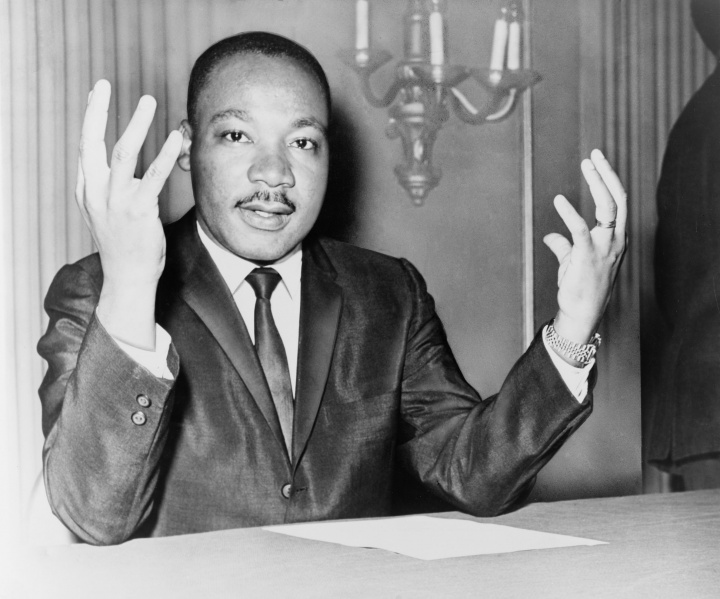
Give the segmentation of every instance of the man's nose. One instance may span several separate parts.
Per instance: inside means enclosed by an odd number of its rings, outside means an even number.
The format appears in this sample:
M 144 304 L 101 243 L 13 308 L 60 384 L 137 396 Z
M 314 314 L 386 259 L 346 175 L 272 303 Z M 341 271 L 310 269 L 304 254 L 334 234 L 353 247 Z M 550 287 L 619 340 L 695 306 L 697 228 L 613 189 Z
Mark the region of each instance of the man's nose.
M 251 182 L 261 182 L 272 188 L 281 186 L 290 187 L 294 187 L 295 181 L 291 166 L 286 155 L 282 149 L 260 149 L 248 171 L 248 177 Z

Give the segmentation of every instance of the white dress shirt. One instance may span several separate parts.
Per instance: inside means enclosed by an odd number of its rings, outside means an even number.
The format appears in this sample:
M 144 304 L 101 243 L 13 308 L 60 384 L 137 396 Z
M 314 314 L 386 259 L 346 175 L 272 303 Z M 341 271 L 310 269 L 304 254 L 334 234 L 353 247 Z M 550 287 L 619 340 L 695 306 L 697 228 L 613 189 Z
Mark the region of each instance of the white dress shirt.
M 543 330 L 543 340 L 545 348 L 567 387 L 577 400 L 582 403 L 587 395 L 588 385 L 588 378 L 591 370 L 595 363 L 595 358 L 593 357 L 588 364 L 581 368 L 576 367 L 566 362 L 559 356 L 555 352 L 549 344 L 548 338 L 547 325 Z
M 293 393 L 295 393 L 299 334 L 302 252 L 299 246 L 293 253 L 271 266 L 283 277 L 271 296 L 271 310 L 287 355 Z M 200 238 L 233 295 L 237 306 L 254 344 L 254 310 L 256 298 L 254 291 L 245 278 L 257 265 L 235 255 L 211 240 L 198 224 L 198 230 Z M 156 324 L 156 346 L 154 351 L 139 349 L 112 337 L 128 355 L 156 376 L 168 379 L 174 378 L 167 367 L 167 355 L 171 340 L 169 334 L 160 326 Z M 594 358 L 584 368 L 577 368 L 567 363 L 554 352 L 547 342 L 547 327 L 543 332 L 544 345 L 552 361 L 566 385 L 578 402 L 582 402 L 587 394 L 589 372 L 595 362 Z M 102 321 L 100 305 L 98 307 L 98 318 Z
M 271 298 L 271 311 L 286 352 L 292 387 L 294 396 L 296 382 L 300 317 L 302 253 L 299 245 L 292 253 L 270 266 L 283 278 L 273 292 Z M 253 342 L 255 342 L 254 325 L 254 313 L 256 298 L 254 290 L 245 279 L 258 265 L 239 257 L 211 240 L 198 224 L 198 230 L 201 241 L 206 248 L 231 292 Z

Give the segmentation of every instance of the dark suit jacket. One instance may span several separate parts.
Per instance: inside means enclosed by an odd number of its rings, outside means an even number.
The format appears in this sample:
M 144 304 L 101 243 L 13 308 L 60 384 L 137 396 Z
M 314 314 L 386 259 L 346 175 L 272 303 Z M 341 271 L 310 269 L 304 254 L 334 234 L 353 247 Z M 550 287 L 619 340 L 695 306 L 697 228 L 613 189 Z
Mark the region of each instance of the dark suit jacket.
M 580 405 L 566 388 L 538 337 L 515 366 L 498 395 L 483 402 L 460 374 L 422 278 L 409 263 L 328 239 L 306 240 L 303 247 L 300 335 L 292 463 L 284 447 L 277 418 L 254 348 L 228 288 L 199 240 L 193 211 L 167 229 L 167 261 L 157 296 L 157 319 L 174 340 L 169 357 L 176 382 L 156 378 L 121 352 L 93 314 L 102 284 L 101 264 L 96 254 L 60 270 L 45 299 L 51 323 L 38 348 L 50 366 L 42 388 L 45 480 L 52 509 L 71 530 L 90 543 L 116 543 L 134 536 L 166 535 L 298 521 L 389 515 L 395 472 L 400 466 L 441 498 L 473 514 L 493 515 L 507 508 L 531 484 L 538 470 L 591 411 L 590 396 Z M 130 416 L 139 410 L 148 416 L 145 425 L 134 425 Z M 150 408 L 141 408 L 135 399 L 142 393 L 152 400 Z
M 664 343 L 659 344 L 662 384 L 651 405 L 652 422 L 649 431 L 648 458 L 659 466 L 671 466 L 694 456 L 720 452 L 720 121 L 720 66 L 706 81 L 685 107 L 670 133 L 657 192 L 658 222 L 655 257 L 656 296 L 667 330 Z

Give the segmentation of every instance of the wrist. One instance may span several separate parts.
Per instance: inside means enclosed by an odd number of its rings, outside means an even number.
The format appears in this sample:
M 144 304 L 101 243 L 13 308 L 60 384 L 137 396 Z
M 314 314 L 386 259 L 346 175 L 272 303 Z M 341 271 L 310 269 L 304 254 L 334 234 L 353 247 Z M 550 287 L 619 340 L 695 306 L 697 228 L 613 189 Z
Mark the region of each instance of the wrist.
M 577 322 L 579 321 L 567 317 L 559 310 L 552 322 L 556 332 L 563 338 L 574 343 L 581 344 L 585 344 L 590 343 L 596 333 L 597 323 Z
M 128 267 L 126 264 L 121 268 L 116 268 L 106 267 L 103 261 L 103 290 L 110 290 L 114 293 L 120 294 L 125 293 L 147 293 L 155 291 L 162 273 L 162 269 L 158 270 L 152 270 Z
M 115 339 L 140 349 L 155 351 L 155 308 L 156 286 L 150 287 L 145 286 L 125 288 L 120 288 L 113 285 L 104 283 L 100 296 L 97 311 L 100 321 L 109 334 Z
M 583 368 L 593 362 L 596 353 L 601 341 L 600 335 L 596 334 L 590 339 L 589 343 L 578 343 L 566 338 L 559 334 L 554 325 L 554 322 L 550 322 L 547 326 L 544 332 L 545 345 L 566 363 L 577 368 Z

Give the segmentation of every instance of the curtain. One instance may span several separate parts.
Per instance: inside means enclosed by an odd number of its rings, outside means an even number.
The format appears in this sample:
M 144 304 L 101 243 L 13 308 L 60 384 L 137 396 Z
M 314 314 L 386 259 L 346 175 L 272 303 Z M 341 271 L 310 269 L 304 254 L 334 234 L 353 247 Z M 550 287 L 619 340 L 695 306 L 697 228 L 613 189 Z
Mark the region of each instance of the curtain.
M 75 205 L 74 194 L 79 136 L 87 95 L 94 81 L 103 76 L 114 86 L 106 139 L 113 140 L 128 121 L 142 90 L 159 100 L 156 118 L 137 167 L 143 171 L 164 140 L 167 130 L 178 125 L 184 113 L 184 94 L 167 92 L 184 88 L 195 47 L 207 43 L 195 26 L 203 20 L 195 18 L 206 3 L 185 1 L 23 0 L 1 0 L 0 7 L 0 132 L 2 137 L 0 181 L 3 203 L 2 306 L 2 390 L 0 443 L 3 516 L 8 533 L 20 534 L 25 504 L 41 468 L 41 412 L 37 392 L 45 367 L 34 348 L 48 321 L 41 304 L 53 276 L 61 266 L 93 252 L 91 238 Z M 169 188 L 186 185 L 186 181 L 171 180 Z M 188 37 L 194 38 L 195 44 L 187 44 Z M 186 25 L 190 31 L 179 34 Z

